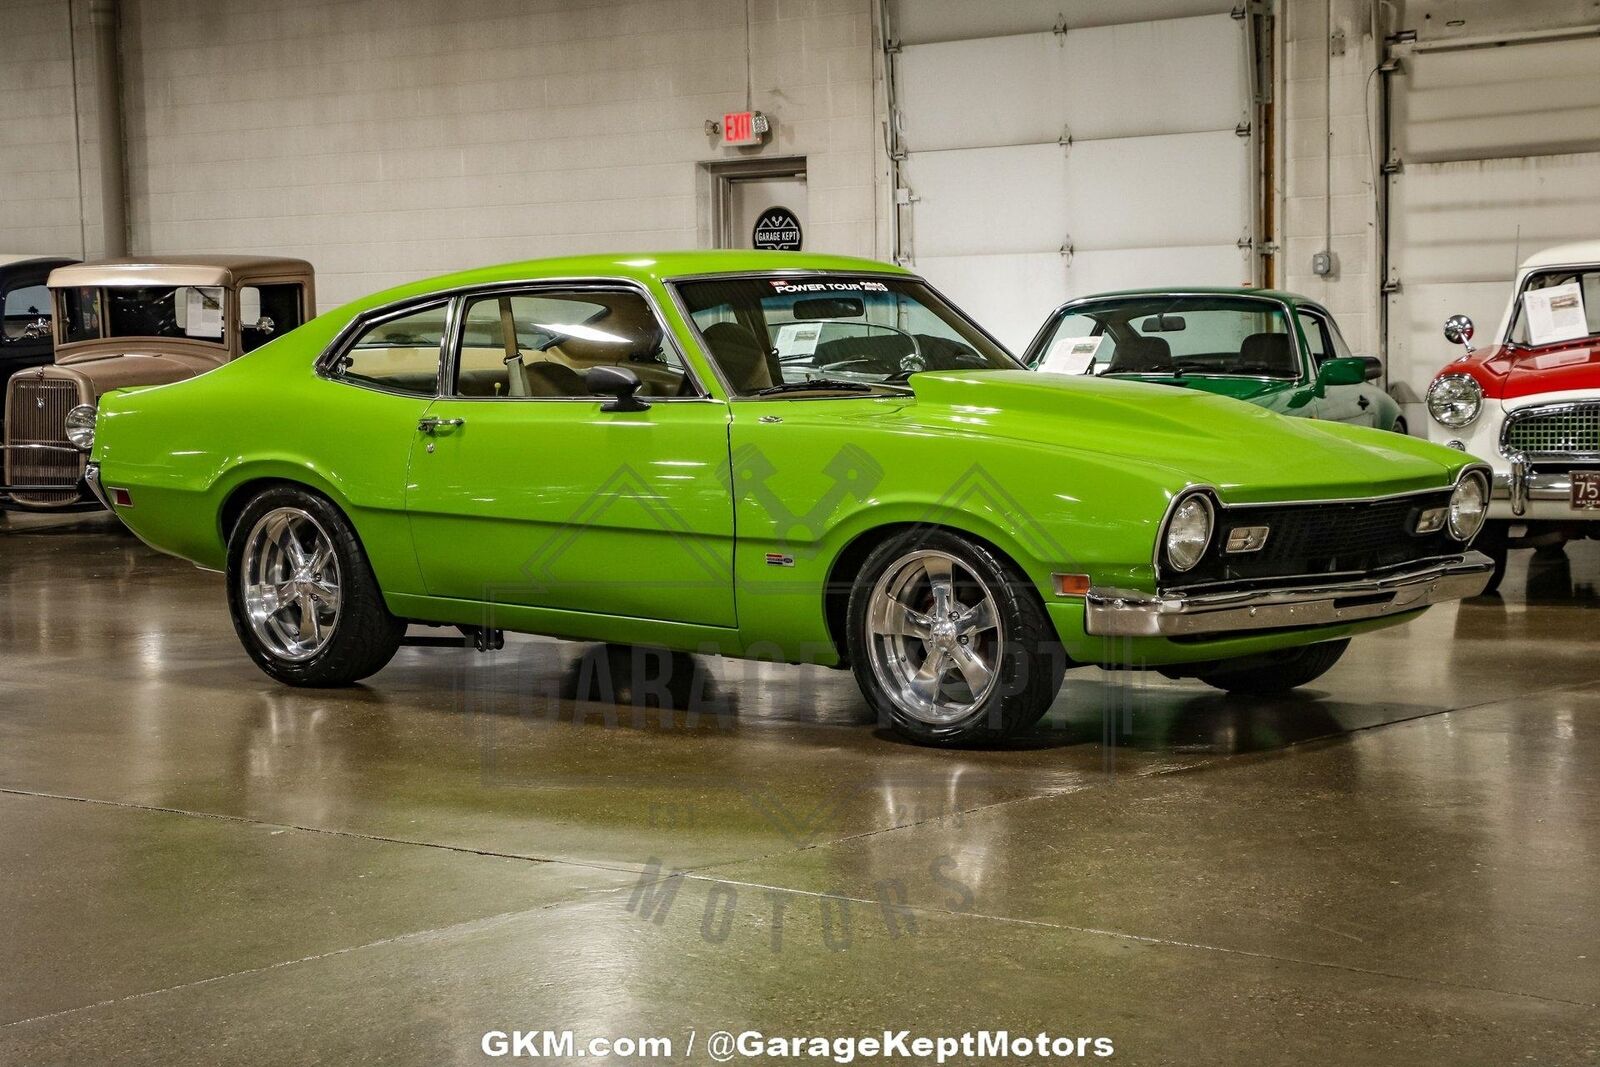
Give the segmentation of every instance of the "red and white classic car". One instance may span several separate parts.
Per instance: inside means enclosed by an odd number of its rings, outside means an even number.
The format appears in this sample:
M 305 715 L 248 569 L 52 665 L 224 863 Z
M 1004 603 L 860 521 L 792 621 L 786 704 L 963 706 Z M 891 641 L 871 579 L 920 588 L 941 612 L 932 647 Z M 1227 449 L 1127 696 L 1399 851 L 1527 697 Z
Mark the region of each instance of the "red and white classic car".
M 1427 401 L 1436 439 L 1489 461 L 1495 469 L 1490 518 L 1474 547 L 1492 556 L 1498 565 L 1487 591 L 1493 591 L 1502 577 L 1508 548 L 1540 548 L 1557 551 L 1569 539 L 1600 536 L 1600 240 L 1553 247 L 1528 258 L 1518 270 L 1512 299 L 1495 335 L 1482 347 L 1472 348 L 1473 323 L 1463 315 L 1452 316 L 1445 324 L 1445 337 L 1467 351 L 1440 371 L 1427 390 Z

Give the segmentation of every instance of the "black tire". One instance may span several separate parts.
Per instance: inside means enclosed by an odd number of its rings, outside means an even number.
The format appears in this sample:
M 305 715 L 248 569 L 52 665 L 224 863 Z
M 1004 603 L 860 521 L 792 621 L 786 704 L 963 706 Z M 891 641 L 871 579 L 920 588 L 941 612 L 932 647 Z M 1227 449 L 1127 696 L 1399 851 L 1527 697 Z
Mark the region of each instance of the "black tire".
M 1391 428 L 1393 432 L 1403 435 L 1409 435 L 1409 429 L 1404 417 L 1398 417 Z
M 945 530 L 914 530 L 881 543 L 866 559 L 850 591 L 847 611 L 848 653 L 858 684 L 879 717 L 900 735 L 921 744 L 955 746 L 997 741 L 1030 728 L 1047 712 L 1059 689 L 1066 666 L 1065 654 L 1036 588 L 1016 567 L 987 546 Z M 930 551 L 950 557 L 992 597 L 998 625 L 993 638 L 985 638 L 995 680 L 988 694 L 975 702 L 973 710 L 951 721 L 933 722 L 912 715 L 891 694 L 879 672 L 884 670 L 876 637 L 869 630 L 869 613 L 877 586 L 893 570 L 904 567 L 908 559 Z M 977 591 L 977 584 L 959 580 L 954 584 Z M 931 646 L 911 637 L 930 656 Z M 968 652 L 978 650 L 977 637 Z
M 287 685 L 309 687 L 336 687 L 350 684 L 377 673 L 393 658 L 405 633 L 406 623 L 389 613 L 362 546 L 344 514 L 326 498 L 301 488 L 282 486 L 264 490 L 247 504 L 229 536 L 227 574 L 228 602 L 235 630 L 250 657 L 266 674 Z M 248 540 L 264 516 L 287 507 L 304 513 L 328 536 L 337 565 L 339 600 L 338 615 L 325 644 L 308 659 L 297 660 L 281 657 L 259 636 L 246 615 L 244 583 L 244 557 Z
M 1504 578 L 1507 565 L 1509 548 L 1508 544 L 1510 524 L 1502 521 L 1488 521 L 1472 544 L 1471 548 L 1488 556 L 1494 562 L 1494 569 L 1488 583 L 1480 595 L 1488 596 L 1497 592 Z
M 1231 667 L 1225 665 L 1199 675 L 1201 682 L 1232 693 L 1269 694 L 1286 692 L 1315 680 L 1334 666 L 1349 646 L 1349 638 L 1310 645 L 1266 657 L 1248 657 L 1246 665 Z

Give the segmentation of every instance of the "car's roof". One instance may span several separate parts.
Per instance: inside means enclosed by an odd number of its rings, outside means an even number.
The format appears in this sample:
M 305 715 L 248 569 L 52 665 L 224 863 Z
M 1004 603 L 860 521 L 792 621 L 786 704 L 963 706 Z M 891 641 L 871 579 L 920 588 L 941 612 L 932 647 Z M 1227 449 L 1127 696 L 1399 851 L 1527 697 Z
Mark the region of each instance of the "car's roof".
M 21 264 L 37 262 L 42 263 L 52 262 L 64 264 L 76 262 L 74 257 L 66 255 L 56 255 L 32 253 L 28 254 L 18 254 L 0 253 L 0 268 L 6 268 Z
M 660 252 L 613 253 L 529 260 L 493 265 L 424 279 L 371 295 L 357 302 L 359 308 L 375 307 L 405 298 L 454 289 L 527 280 L 617 278 L 648 282 L 721 274 L 822 271 L 844 273 L 912 273 L 892 264 L 861 258 L 802 252 L 738 250 L 683 250 Z
M 52 271 L 49 280 L 50 287 L 97 286 L 228 286 L 244 278 L 281 276 L 312 273 L 312 266 L 304 259 L 261 255 L 218 255 L 155 256 L 114 258 L 75 264 Z
M 1100 292 L 1073 298 L 1072 303 L 1086 300 L 1126 297 L 1196 295 L 1213 295 L 1255 297 L 1262 297 L 1294 304 L 1318 302 L 1302 294 L 1285 290 L 1244 287 L 1197 286 L 1169 286 L 1167 287 L 1128 289 Z
M 1590 240 L 1557 245 L 1537 252 L 1523 260 L 1521 269 L 1558 265 L 1600 263 L 1600 240 Z

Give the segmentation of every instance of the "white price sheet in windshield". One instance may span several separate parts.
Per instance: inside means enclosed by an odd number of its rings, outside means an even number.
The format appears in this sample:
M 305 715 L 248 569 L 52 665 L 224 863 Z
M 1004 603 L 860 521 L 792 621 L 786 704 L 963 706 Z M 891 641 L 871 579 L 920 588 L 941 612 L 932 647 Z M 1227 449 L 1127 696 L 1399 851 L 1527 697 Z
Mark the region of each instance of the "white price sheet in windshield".
M 1536 346 L 1583 338 L 1589 333 L 1581 286 L 1576 281 L 1564 284 L 1525 292 L 1523 299 L 1528 322 L 1529 342 Z
M 1064 337 L 1055 339 L 1037 368 L 1040 372 L 1082 375 L 1089 372 L 1095 362 L 1104 337 Z

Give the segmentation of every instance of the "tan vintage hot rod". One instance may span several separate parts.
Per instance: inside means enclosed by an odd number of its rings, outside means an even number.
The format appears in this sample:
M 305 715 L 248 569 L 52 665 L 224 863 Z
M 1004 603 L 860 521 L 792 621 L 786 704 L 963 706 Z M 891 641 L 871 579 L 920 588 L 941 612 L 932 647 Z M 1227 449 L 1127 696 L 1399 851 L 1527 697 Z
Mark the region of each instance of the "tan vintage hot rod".
M 312 266 L 294 258 L 228 255 L 107 260 L 57 267 L 47 280 L 53 305 L 54 363 L 13 374 L 6 389 L 4 428 L 4 483 L 0 487 L 0 510 L 61 511 L 100 507 L 83 481 L 86 433 L 92 429 L 99 397 L 115 388 L 169 383 L 193 377 L 247 354 L 316 315 Z

